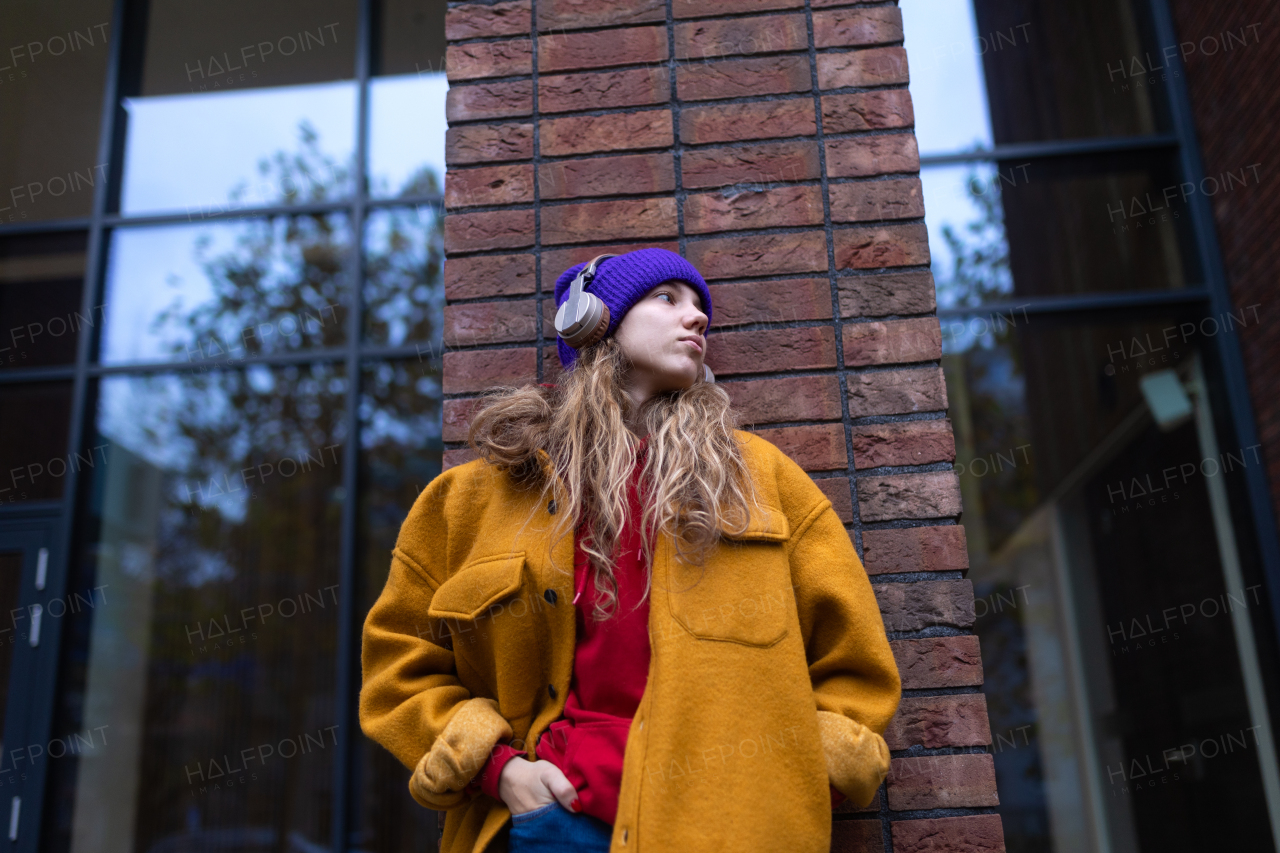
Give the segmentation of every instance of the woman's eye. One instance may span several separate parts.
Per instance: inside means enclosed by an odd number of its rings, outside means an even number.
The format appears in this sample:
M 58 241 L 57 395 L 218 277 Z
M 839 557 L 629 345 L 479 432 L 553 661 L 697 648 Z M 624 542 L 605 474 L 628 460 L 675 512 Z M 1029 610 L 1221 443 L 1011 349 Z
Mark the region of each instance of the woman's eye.
M 674 299 L 670 293 L 666 292 L 662 292 L 657 295 L 669 297 L 670 301 L 674 304 Z

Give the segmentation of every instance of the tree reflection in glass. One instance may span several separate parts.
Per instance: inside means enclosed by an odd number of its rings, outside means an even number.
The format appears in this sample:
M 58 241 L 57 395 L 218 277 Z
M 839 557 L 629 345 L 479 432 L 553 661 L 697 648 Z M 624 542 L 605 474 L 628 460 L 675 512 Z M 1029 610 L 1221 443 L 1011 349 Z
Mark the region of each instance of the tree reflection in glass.
M 243 357 L 345 345 L 351 247 L 344 215 L 299 213 L 243 222 L 229 246 L 204 239 L 193 246 L 205 296 L 193 306 L 176 297 L 150 319 L 158 357 L 205 362 L 180 374 L 105 377 L 98 386 L 97 443 L 106 445 L 106 461 L 88 477 L 88 539 L 78 583 L 107 593 L 95 612 L 78 615 L 89 636 L 87 659 L 71 666 L 58 727 L 73 732 L 105 727 L 111 746 L 54 772 L 52 787 L 66 804 L 54 833 L 62 849 L 163 851 L 192 849 L 297 850 L 329 845 L 337 720 L 336 671 L 342 481 L 348 375 L 341 360 L 272 366 L 243 364 Z M 441 311 L 439 221 L 431 211 L 405 210 L 375 219 L 386 236 L 367 259 L 371 283 L 365 295 L 372 326 L 399 340 L 438 338 Z M 402 477 L 429 477 L 439 466 L 439 382 L 429 355 L 406 382 L 371 367 L 366 449 L 392 447 Z M 269 158 L 265 176 L 312 198 L 326 198 L 326 182 L 345 179 L 304 131 L 299 151 Z M 400 501 L 383 515 L 407 512 L 405 484 L 391 482 L 382 490 Z M 119 279 L 124 297 L 133 278 Z
M 1031 850 L 1050 843 L 1038 739 L 1039 717 L 1030 680 L 1022 613 L 1016 608 L 1019 594 L 1017 575 L 1001 569 L 998 555 L 1039 501 L 1031 464 L 1024 369 L 1019 342 L 1026 314 L 989 312 L 942 320 L 945 377 L 956 442 L 956 466 L 962 496 L 977 619 L 974 631 L 980 635 L 988 707 L 1008 850 Z M 977 309 L 1014 292 L 997 170 L 987 167 L 968 169 L 963 181 L 964 197 L 972 206 L 969 219 L 945 221 L 940 229 L 951 265 L 934 264 L 939 307 Z
M 443 218 L 432 206 L 393 208 L 372 211 L 367 222 L 365 239 L 364 332 L 366 341 L 377 344 L 400 345 L 417 342 L 421 353 L 439 353 L 444 303 L 443 272 L 444 260 L 443 237 Z
M 988 165 L 967 168 L 958 194 L 954 182 L 960 177 L 956 169 L 936 169 L 924 174 L 937 189 L 928 201 L 946 210 L 936 228 L 944 241 L 946 250 L 933 265 L 939 306 L 946 309 L 975 307 L 1013 294 L 1013 283 L 1010 269 L 1009 246 L 1004 225 L 1001 188 L 1002 173 Z
M 80 758 L 72 823 L 73 849 L 178 850 L 222 840 L 232 849 L 285 850 L 288 838 L 322 844 L 328 835 L 335 729 L 335 669 L 343 420 L 346 379 L 339 363 L 173 375 L 105 378 L 100 387 L 96 443 L 106 445 L 105 462 L 94 474 L 96 541 L 91 544 L 93 583 L 104 595 L 93 615 L 80 730 L 103 730 L 110 738 L 108 749 Z

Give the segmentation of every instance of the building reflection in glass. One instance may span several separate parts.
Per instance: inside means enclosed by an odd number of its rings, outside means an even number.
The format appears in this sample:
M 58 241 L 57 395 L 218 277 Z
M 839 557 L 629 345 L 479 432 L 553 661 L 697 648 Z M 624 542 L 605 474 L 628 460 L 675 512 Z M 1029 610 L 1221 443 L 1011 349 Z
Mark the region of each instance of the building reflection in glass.
M 1114 139 L 1168 130 L 1163 89 L 1113 83 L 1106 70 L 1153 49 L 1145 3 L 1110 0 L 1039 6 L 984 0 L 947 7 L 916 0 L 902 3 L 922 159 L 922 179 L 940 316 L 946 377 L 984 673 L 1006 848 L 1011 851 L 1272 849 L 1266 784 L 1276 771 L 1254 622 L 1265 618 L 1255 564 L 1232 520 L 1245 468 L 1261 464 L 1257 448 L 1229 447 L 1219 437 L 1231 433 L 1213 396 L 1219 375 L 1212 338 L 1224 326 L 1259 322 L 1247 306 L 1226 317 L 1207 314 L 1207 303 L 1156 297 L 1205 286 L 1173 146 Z M 1056 148 L 1002 148 L 1032 141 Z
M 1125 234 L 1122 253 L 1105 239 L 1075 246 L 1071 231 L 1048 226 L 1073 211 L 1072 194 L 1054 191 L 1053 180 L 1068 169 L 1030 166 L 1026 185 L 1038 200 L 1019 206 L 1019 191 L 996 178 L 996 167 L 945 167 L 926 171 L 926 205 L 942 214 L 931 237 L 945 246 L 934 266 L 940 303 L 952 311 L 942 319 L 944 359 L 975 597 L 1002 814 L 1008 850 L 1191 849 L 1221 835 L 1223 826 L 1197 817 L 1206 803 L 1238 815 L 1229 832 L 1243 847 L 1269 833 L 1260 762 L 1269 758 L 1251 738 L 1268 729 L 1255 710 L 1262 691 L 1242 570 L 1230 518 L 1225 480 L 1259 459 L 1246 448 L 1220 448 L 1206 387 L 1205 335 L 1222 322 L 1255 323 L 1246 310 L 1206 325 L 1201 311 L 1140 309 L 1050 314 L 1027 311 L 1042 286 L 1052 294 L 1092 264 L 1109 274 L 1074 278 L 1097 288 L 1132 290 L 1180 283 L 1179 230 L 1174 226 Z M 1185 416 L 1169 422 L 1151 382 L 1163 379 L 1186 399 Z M 1215 752 L 1213 761 L 1179 753 L 1184 745 L 1247 738 L 1251 746 Z M 1185 607 L 1208 601 L 1219 618 L 1179 618 Z M 1101 172 L 1098 179 L 1121 186 L 1123 175 Z M 1150 622 L 1150 615 L 1173 612 L 1174 623 Z M 1066 271 L 1057 251 L 1074 253 Z M 972 206 L 966 221 L 960 201 L 966 195 Z
M 103 732 L 111 746 L 79 757 L 67 831 L 70 850 L 203 850 L 216 840 L 232 849 L 279 849 L 287 837 L 322 844 L 328 833 L 335 737 L 334 660 L 337 622 L 338 542 L 345 378 L 339 365 L 296 366 L 102 379 L 97 393 L 96 444 L 105 445 L 105 462 L 91 477 L 87 530 L 79 563 L 80 585 L 102 592 L 89 625 L 88 657 L 70 674 L 63 714 L 66 730 Z
M 442 421 L 439 359 L 423 358 L 382 363 L 367 368 L 362 381 L 361 424 L 358 591 L 358 611 L 365 614 L 384 588 L 390 566 L 389 556 L 407 512 L 425 488 L 442 470 Z M 354 751 L 352 767 L 354 810 L 350 843 L 353 848 L 403 853 L 432 849 L 438 832 L 436 813 L 423 808 L 408 794 L 406 770 L 392 754 L 368 738 L 360 738 Z

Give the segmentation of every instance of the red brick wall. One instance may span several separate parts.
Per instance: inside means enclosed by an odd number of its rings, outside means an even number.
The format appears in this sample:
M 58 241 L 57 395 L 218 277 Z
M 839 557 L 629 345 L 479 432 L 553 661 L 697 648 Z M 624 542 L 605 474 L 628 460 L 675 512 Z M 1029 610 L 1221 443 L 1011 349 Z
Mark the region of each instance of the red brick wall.
M 1276 301 L 1280 269 L 1280 197 L 1274 185 L 1276 126 L 1280 103 L 1280 6 L 1270 0 L 1240 0 L 1230 3 L 1207 3 L 1196 0 L 1171 0 L 1179 41 L 1192 45 L 1178 51 L 1185 54 L 1186 77 L 1207 176 L 1219 176 L 1260 164 L 1256 171 L 1247 170 L 1248 185 L 1214 195 L 1212 205 L 1233 303 L 1237 310 L 1256 305 L 1257 321 L 1238 328 L 1264 457 L 1276 506 L 1280 508 L 1280 376 L 1275 366 L 1280 362 L 1280 306 Z M 1252 321 L 1255 312 L 1245 314 Z
M 554 280 L 566 267 L 600 253 L 657 245 L 682 253 L 709 281 L 716 309 L 707 360 L 749 424 L 812 473 L 843 518 L 874 582 L 903 678 L 905 699 L 886 736 L 895 757 L 887 788 L 868 810 L 836 814 L 834 851 L 1003 850 L 985 701 L 966 551 L 946 399 L 899 9 L 894 5 L 825 0 L 582 0 L 453 3 L 447 17 L 449 93 L 446 195 L 445 466 L 467 461 L 466 430 L 475 395 L 491 385 L 553 379 L 559 370 L 552 319 Z

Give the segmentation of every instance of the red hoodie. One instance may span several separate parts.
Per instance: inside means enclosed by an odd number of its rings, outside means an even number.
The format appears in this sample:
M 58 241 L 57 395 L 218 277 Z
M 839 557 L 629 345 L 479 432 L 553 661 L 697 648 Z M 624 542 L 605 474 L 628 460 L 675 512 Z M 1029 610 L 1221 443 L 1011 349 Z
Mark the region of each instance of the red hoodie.
M 576 790 L 584 812 L 612 824 L 616 817 L 624 753 L 630 726 L 646 686 L 650 657 L 648 633 L 648 598 L 644 598 L 645 570 L 638 521 L 642 508 L 637 485 L 647 450 L 647 437 L 640 443 L 640 451 L 628 485 L 629 512 L 619 539 L 614 566 L 618 598 L 611 618 L 597 623 L 590 615 L 598 595 L 586 555 L 580 546 L 582 527 L 575 533 L 575 602 L 577 633 L 573 674 L 563 713 L 537 741 L 536 757 L 556 764 Z M 509 759 L 526 754 L 503 743 L 496 747 L 477 780 L 482 791 L 498 799 L 498 778 Z
M 648 630 L 648 597 L 641 601 L 646 576 L 639 526 L 642 507 L 637 485 L 647 449 L 647 436 L 641 442 L 637 462 L 628 485 L 629 514 L 620 535 L 614 571 L 619 596 L 610 619 L 596 623 L 590 616 L 597 595 L 586 553 L 580 548 L 581 527 L 575 537 L 575 591 L 577 635 L 572 679 L 562 718 L 553 722 L 537 743 L 535 757 L 555 763 L 576 790 L 584 812 L 612 825 L 616 817 L 624 754 L 629 730 L 646 686 L 650 657 Z M 506 744 L 498 744 L 469 789 L 499 799 L 498 780 L 509 759 L 526 754 Z M 845 798 L 831 787 L 833 807 Z

